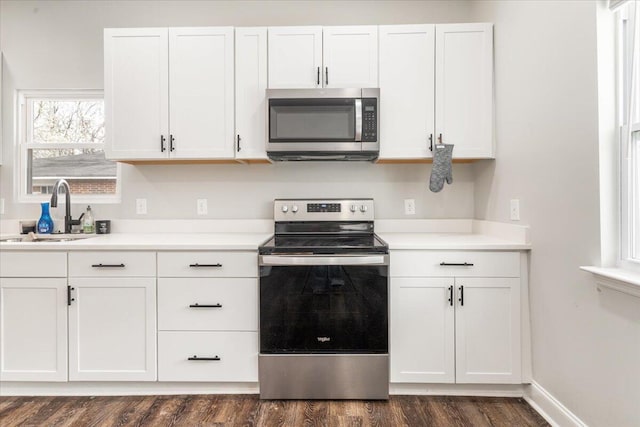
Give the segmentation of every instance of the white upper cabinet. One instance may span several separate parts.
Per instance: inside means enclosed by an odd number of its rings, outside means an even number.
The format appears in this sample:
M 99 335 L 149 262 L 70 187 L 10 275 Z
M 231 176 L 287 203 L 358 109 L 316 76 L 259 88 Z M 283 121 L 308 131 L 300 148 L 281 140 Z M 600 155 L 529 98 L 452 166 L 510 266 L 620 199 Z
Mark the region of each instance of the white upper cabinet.
M 150 159 L 167 158 L 166 143 L 160 140 L 167 137 L 169 132 L 168 81 L 168 30 L 164 28 L 142 28 L 138 29 L 105 29 L 104 36 L 105 120 L 106 156 L 111 159 Z
M 234 158 L 234 97 L 233 28 L 229 27 L 201 28 L 105 29 L 105 95 L 106 117 L 106 152 L 108 158 L 118 160 Z
M 267 87 L 267 28 L 235 28 L 235 119 L 236 133 L 235 158 L 240 159 L 267 159 L 266 150 L 266 118 L 265 91 Z
M 232 26 L 213 28 L 169 28 L 169 92 L 170 126 L 169 145 L 170 157 L 177 159 L 221 158 L 234 158 L 234 112 L 233 103 L 234 63 L 234 34 Z
M 389 159 L 398 158 L 424 158 L 431 157 L 430 147 L 434 133 L 434 83 L 435 61 L 435 25 L 395 25 L 379 27 L 380 46 L 379 78 L 381 103 L 380 108 L 380 132 L 381 136 L 380 157 Z
M 378 87 L 378 26 L 341 26 L 339 27 L 323 27 L 323 43 L 324 87 L 339 88 Z
M 423 159 L 432 157 L 432 145 L 438 143 L 454 144 L 453 158 L 490 158 L 494 156 L 493 139 L 493 24 L 476 24 L 408 25 L 380 26 L 380 60 L 381 118 L 380 159 Z
M 493 24 L 477 23 L 479 24 L 450 24 L 436 25 L 436 39 L 435 132 L 439 138 L 442 134 L 442 143 L 454 144 L 453 156 L 457 158 L 490 158 L 494 156 L 493 129 Z
M 269 61 L 269 88 L 312 88 L 329 87 L 336 88 L 359 87 L 378 87 L 378 35 L 377 26 L 358 26 L 322 27 L 311 26 L 307 27 L 272 27 L 268 29 Z
M 322 65 L 322 27 L 316 26 L 306 26 L 304 27 L 272 27 L 268 29 L 268 47 L 269 57 L 268 66 L 269 88 L 311 88 L 322 87 L 321 71 Z

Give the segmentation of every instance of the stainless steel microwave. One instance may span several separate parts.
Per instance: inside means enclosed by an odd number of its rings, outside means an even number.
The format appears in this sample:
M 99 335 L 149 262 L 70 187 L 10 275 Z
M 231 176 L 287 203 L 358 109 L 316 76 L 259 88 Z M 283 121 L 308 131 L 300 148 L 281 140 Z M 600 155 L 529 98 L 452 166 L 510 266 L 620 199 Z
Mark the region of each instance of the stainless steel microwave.
M 267 137 L 266 150 L 269 157 L 274 160 L 365 160 L 372 161 L 378 158 L 379 150 L 379 88 L 354 88 L 352 89 L 267 89 Z

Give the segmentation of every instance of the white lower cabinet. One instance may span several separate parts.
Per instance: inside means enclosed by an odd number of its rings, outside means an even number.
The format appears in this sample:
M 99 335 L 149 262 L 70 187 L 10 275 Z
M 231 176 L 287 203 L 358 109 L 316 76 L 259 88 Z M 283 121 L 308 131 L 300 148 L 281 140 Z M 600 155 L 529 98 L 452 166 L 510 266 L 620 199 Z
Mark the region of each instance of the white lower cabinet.
M 67 381 L 67 287 L 66 278 L 0 278 L 0 381 Z
M 390 358 L 391 362 L 391 383 L 451 383 L 522 384 L 520 277 L 468 277 L 477 272 L 492 271 L 497 276 L 517 275 L 519 271 L 519 258 L 517 253 L 492 253 L 420 251 L 398 251 L 391 254 L 391 263 L 398 261 L 392 271 L 390 304 L 391 322 Z M 414 276 L 425 269 L 431 269 L 431 265 L 441 266 L 440 277 L 401 277 Z M 415 267 L 398 269 L 399 265 L 411 265 Z
M 71 287 L 73 300 L 69 308 L 69 380 L 74 381 L 156 381 L 156 278 L 114 278 L 92 277 L 90 278 L 70 278 L 69 283 Z
M 257 252 L 186 251 L 182 252 L 158 252 L 158 381 L 258 382 L 258 299 Z

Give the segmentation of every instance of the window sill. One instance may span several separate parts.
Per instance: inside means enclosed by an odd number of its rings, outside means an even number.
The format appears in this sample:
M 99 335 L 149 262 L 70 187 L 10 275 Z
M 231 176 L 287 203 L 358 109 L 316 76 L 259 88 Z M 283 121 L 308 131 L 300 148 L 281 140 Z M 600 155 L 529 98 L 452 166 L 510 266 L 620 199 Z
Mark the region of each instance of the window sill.
M 579 268 L 591 273 L 595 276 L 597 284 L 608 288 L 634 296 L 640 298 L 640 273 L 635 272 L 619 268 L 607 268 L 591 266 L 583 266 Z

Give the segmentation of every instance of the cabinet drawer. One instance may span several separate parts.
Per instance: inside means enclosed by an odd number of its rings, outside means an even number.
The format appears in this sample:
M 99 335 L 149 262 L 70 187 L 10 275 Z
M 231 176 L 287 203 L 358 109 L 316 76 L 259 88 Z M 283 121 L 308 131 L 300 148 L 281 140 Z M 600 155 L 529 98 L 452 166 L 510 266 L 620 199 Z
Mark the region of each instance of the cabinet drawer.
M 257 332 L 158 332 L 158 381 L 193 381 L 258 382 L 258 336 Z M 202 360 L 207 358 L 215 360 Z
M 158 253 L 158 277 L 257 277 L 257 252 L 228 252 L 206 251 L 199 251 L 197 252 L 164 252 Z
M 154 252 L 128 252 L 101 251 L 97 252 L 73 252 L 69 253 L 69 277 L 75 277 L 154 277 L 156 274 L 156 256 Z
M 158 321 L 160 330 L 194 330 L 239 331 L 258 331 L 258 284 L 256 278 L 160 278 L 158 282 Z
M 67 252 L 10 252 L 0 251 L 0 277 L 67 277 Z
M 423 276 L 450 277 L 520 277 L 520 252 L 493 252 L 471 251 L 409 251 L 399 250 L 390 252 L 390 269 L 392 277 L 419 277 Z

